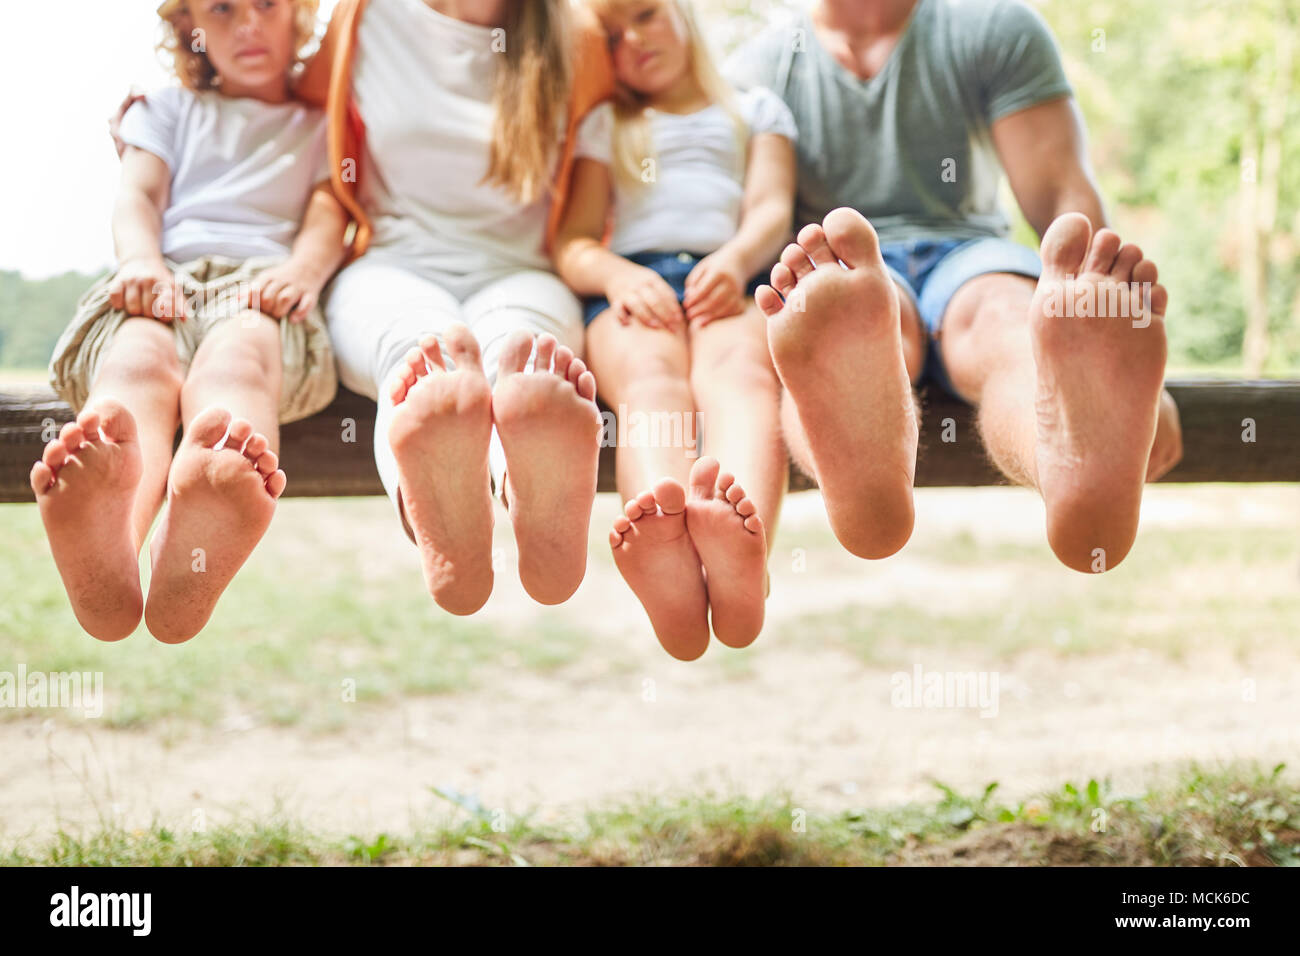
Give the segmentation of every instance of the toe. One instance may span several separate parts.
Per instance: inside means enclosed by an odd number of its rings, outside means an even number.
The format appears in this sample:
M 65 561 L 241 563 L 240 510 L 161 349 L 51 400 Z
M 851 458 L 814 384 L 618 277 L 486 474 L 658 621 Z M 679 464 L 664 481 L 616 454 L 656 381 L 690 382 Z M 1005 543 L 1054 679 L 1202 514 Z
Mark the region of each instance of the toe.
M 481 352 L 477 341 L 470 329 L 462 323 L 454 323 L 444 332 L 443 343 L 456 368 L 482 370 Z
M 38 496 L 47 492 L 54 482 L 54 472 L 42 461 L 38 461 L 32 467 L 29 477 L 31 487 L 34 493 Z
M 59 439 L 70 453 L 75 453 L 85 441 L 85 434 L 78 422 L 74 421 L 65 424 L 60 432 Z
M 760 285 L 755 292 L 755 302 L 766 317 L 772 317 L 779 313 L 783 305 L 782 299 L 770 285 Z
M 783 296 L 788 297 L 791 291 L 795 288 L 796 282 L 794 274 L 783 262 L 778 262 L 771 271 L 771 285 Z
M 620 515 L 615 518 L 612 527 L 613 531 L 620 537 L 628 532 L 632 527 L 632 521 L 624 515 Z
M 245 445 L 254 433 L 252 424 L 246 420 L 240 419 L 233 419 L 230 424 L 224 448 L 242 451 Z
M 1149 304 L 1151 312 L 1155 315 L 1163 317 L 1166 314 L 1168 302 L 1168 294 L 1166 288 L 1162 285 L 1156 284 L 1151 287 L 1150 302 Z
M 756 514 L 746 517 L 743 523 L 746 530 L 752 533 L 757 534 L 761 532 L 763 528 L 761 520 Z
M 1119 235 L 1111 229 L 1103 228 L 1094 235 L 1085 266 L 1085 273 L 1103 275 L 1110 273 L 1122 245 Z
M 735 483 L 735 476 L 729 472 L 721 472 L 718 477 L 716 483 L 716 490 L 724 496 Z
M 584 370 L 580 376 L 576 387 L 581 397 L 594 402 L 597 394 L 597 384 L 594 374 L 588 370 Z
M 616 529 L 610 531 L 609 540 L 611 548 L 616 549 L 620 547 L 623 542 L 623 535 Z
M 259 455 L 256 459 L 253 459 L 253 463 L 257 470 L 265 477 L 269 478 L 278 470 L 279 466 L 278 456 L 272 451 L 266 450 Z
M 1145 259 L 1143 259 L 1135 265 L 1132 272 L 1132 281 L 1144 285 L 1154 285 L 1158 278 L 1158 269 L 1153 261 Z
M 266 488 L 268 492 L 273 499 L 278 499 L 283 493 L 287 485 L 287 477 L 283 471 L 276 470 L 266 480 Z
M 101 435 L 111 441 L 118 443 L 135 441 L 137 434 L 137 429 L 134 417 L 123 404 L 111 399 L 105 399 L 97 403 L 95 410 L 99 418 L 99 428 Z
M 681 483 L 671 478 L 663 478 L 654 486 L 653 497 L 659 508 L 666 514 L 674 515 L 682 513 L 685 509 L 686 497 L 686 491 Z
M 572 350 L 566 346 L 558 345 L 554 354 L 553 371 L 556 376 L 573 382 L 570 376 L 570 370 L 575 360 Z
M 185 438 L 189 443 L 209 448 L 215 447 L 225 435 L 232 416 L 225 408 L 213 407 L 200 412 L 191 422 Z
M 552 368 L 552 363 L 557 345 L 557 340 L 549 334 L 537 335 L 534 365 L 534 372 L 550 372 Z
M 812 223 L 804 226 L 799 232 L 796 239 L 798 243 L 815 266 L 837 265 L 835 255 L 831 250 L 823 227 L 818 223 Z
M 1044 274 L 1056 278 L 1080 275 L 1084 258 L 1087 253 L 1091 236 L 1091 224 L 1087 217 L 1080 213 L 1067 213 L 1054 220 L 1043 237 L 1040 247 L 1040 257 L 1043 264 Z
M 534 343 L 534 335 L 526 329 L 517 329 L 508 335 L 502 349 L 498 363 L 498 374 L 501 378 L 508 374 L 523 372 L 533 351 Z
M 745 498 L 745 493 L 742 487 L 738 484 L 733 484 L 727 490 L 725 494 L 726 500 L 732 504 L 736 505 Z
M 400 367 L 405 378 L 409 381 L 418 379 L 427 375 L 429 371 L 425 354 L 421 347 L 411 347 L 404 356 Z
M 1136 244 L 1128 243 L 1122 246 L 1117 255 L 1111 268 L 1111 276 L 1122 283 L 1131 281 L 1133 267 L 1143 259 L 1143 252 Z
M 830 212 L 823 221 L 824 230 L 832 254 L 851 268 L 873 265 L 880 261 L 879 242 L 875 231 L 866 218 L 852 208 L 842 207 Z
M 814 269 L 813 264 L 802 247 L 793 243 L 786 246 L 780 257 L 780 261 L 794 276 L 796 281 L 809 273 Z
M 55 439 L 47 444 L 42 456 L 42 461 L 52 472 L 56 472 L 68 459 L 68 448 L 60 439 Z
M 756 513 L 756 506 L 750 498 L 742 497 L 737 501 L 733 502 L 735 506 L 736 511 L 741 517 L 748 518 Z
M 263 435 L 259 433 L 254 433 L 245 444 L 243 450 L 243 454 L 251 461 L 255 463 L 267 450 L 269 446 L 269 440 Z
M 76 417 L 76 422 L 80 427 L 86 440 L 94 440 L 100 438 L 100 417 L 96 409 L 86 408 Z
M 435 335 L 427 335 L 419 341 L 419 349 L 423 356 L 427 366 L 441 370 L 446 370 L 438 340 Z
M 708 499 L 714 497 L 715 489 L 720 469 L 720 465 L 717 459 L 709 456 L 705 456 L 698 459 L 692 466 L 689 479 L 690 491 L 690 497 L 697 499 Z

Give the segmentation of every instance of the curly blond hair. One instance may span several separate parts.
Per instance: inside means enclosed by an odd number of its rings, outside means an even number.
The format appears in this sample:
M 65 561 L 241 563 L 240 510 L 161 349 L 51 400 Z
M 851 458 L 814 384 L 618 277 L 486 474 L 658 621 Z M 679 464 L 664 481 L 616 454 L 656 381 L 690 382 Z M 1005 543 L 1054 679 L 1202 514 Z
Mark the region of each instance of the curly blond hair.
M 156 48 L 160 55 L 169 60 L 176 76 L 185 87 L 194 91 L 210 90 L 216 86 L 217 73 L 205 52 L 194 52 L 192 40 L 194 27 L 187 0 L 164 0 L 156 11 L 162 20 L 161 36 Z M 319 0 L 291 0 L 296 9 L 295 24 L 295 49 L 298 53 L 297 63 L 301 63 L 303 50 L 315 36 Z

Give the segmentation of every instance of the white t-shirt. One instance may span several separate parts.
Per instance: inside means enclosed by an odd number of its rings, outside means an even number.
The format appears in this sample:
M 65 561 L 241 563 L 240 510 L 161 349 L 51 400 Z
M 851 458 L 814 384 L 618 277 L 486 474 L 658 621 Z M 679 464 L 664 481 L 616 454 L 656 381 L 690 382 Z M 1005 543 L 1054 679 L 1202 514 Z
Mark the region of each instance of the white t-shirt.
M 324 112 L 296 102 L 270 104 L 251 98 L 228 98 L 214 91 L 195 92 L 169 87 L 148 94 L 146 100 L 131 106 L 121 122 L 122 141 L 156 155 L 166 163 L 172 175 L 169 204 L 163 215 L 162 253 L 178 263 L 205 255 L 221 255 L 236 259 L 289 254 L 314 186 L 329 176 Z
M 545 198 L 524 206 L 502 188 L 482 183 L 488 169 L 494 115 L 493 96 L 496 72 L 504 57 L 492 47 L 503 39 L 493 29 L 456 20 L 433 10 L 420 0 L 371 0 L 360 23 L 352 92 L 366 130 L 363 163 L 360 173 L 360 199 L 374 226 L 370 250 L 462 297 L 494 276 L 523 269 L 550 269 L 543 248 L 547 211 Z
M 635 188 L 615 178 L 614 222 L 609 249 L 621 255 L 658 251 L 710 254 L 732 238 L 739 226 L 744 184 L 744 155 L 731 114 L 716 104 L 687 115 L 648 110 L 655 163 L 654 181 Z M 737 94 L 737 105 L 751 137 L 761 133 L 776 133 L 794 141 L 797 134 L 794 120 L 787 106 L 772 92 L 759 86 Z M 612 165 L 613 106 L 607 102 L 595 109 L 580 123 L 575 155 Z

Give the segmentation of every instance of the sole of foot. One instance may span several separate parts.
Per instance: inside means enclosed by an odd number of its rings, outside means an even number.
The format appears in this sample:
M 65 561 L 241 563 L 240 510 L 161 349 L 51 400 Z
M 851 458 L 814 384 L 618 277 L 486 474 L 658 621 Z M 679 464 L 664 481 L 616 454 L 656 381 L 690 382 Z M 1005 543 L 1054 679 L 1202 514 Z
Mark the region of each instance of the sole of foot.
M 769 342 L 775 366 L 803 428 L 832 529 L 843 546 L 858 557 L 880 559 L 899 551 L 910 537 L 914 518 L 912 494 L 918 435 L 914 398 L 904 359 L 897 290 L 884 265 L 876 235 L 868 221 L 854 210 L 842 208 L 830 212 L 822 223 L 805 226 L 772 270 L 770 286 L 759 287 L 754 299 L 768 318 Z
M 169 472 L 167 508 L 151 543 L 152 575 L 145 610 L 145 624 L 157 640 L 170 644 L 183 643 L 198 634 L 208 621 L 220 597 L 267 530 L 287 480 L 265 436 L 255 432 L 249 422 L 235 418 L 224 408 L 214 407 L 197 414 L 188 427 Z
M 1081 214 L 1066 214 L 1052 223 L 1041 244 L 1043 270 L 1030 311 L 1030 327 L 1037 374 L 1035 405 L 1037 420 L 1037 483 L 1046 505 L 1048 542 L 1062 563 L 1081 572 L 1099 572 L 1115 566 L 1127 555 L 1136 537 L 1141 499 L 1157 425 L 1167 349 L 1164 322 L 1168 293 L 1157 283 L 1158 271 L 1136 245 L 1123 243 L 1117 233 L 1105 228 L 1093 234 L 1089 220 Z
M 91 636 L 107 642 L 121 640 L 133 633 L 142 618 L 144 608 L 137 549 L 131 530 L 132 508 L 143 465 L 134 419 L 124 406 L 109 399 L 89 405 L 46 446 L 41 460 L 32 467 L 30 479 L 53 556 L 78 621 Z
M 756 507 L 730 473 L 723 473 L 717 460 L 705 456 L 692 466 L 686 510 L 686 526 L 704 569 L 713 634 L 724 644 L 737 648 L 747 646 L 755 640 L 762 629 L 765 608 L 767 543 L 763 522 L 756 512 Z
M 666 478 L 627 503 L 624 514 L 615 520 L 610 536 L 614 559 L 618 569 L 645 609 L 660 643 L 671 656 L 684 661 L 692 661 L 704 654 L 709 644 L 708 599 L 701 560 L 687 529 L 687 498 L 685 490 L 679 482 Z
M 524 588 L 533 599 L 545 605 L 559 604 L 571 597 L 585 576 L 590 518 L 597 488 L 601 424 L 594 376 L 569 348 L 558 345 L 553 336 L 520 331 L 512 335 L 503 348 L 491 411 L 506 458 L 506 497 L 519 553 L 519 574 Z M 533 372 L 525 371 L 530 356 L 535 354 Z
M 439 606 L 455 615 L 473 614 L 487 602 L 493 588 L 492 537 L 494 523 L 488 457 L 492 423 L 491 390 L 482 367 L 479 346 L 469 328 L 457 323 L 445 332 L 443 342 L 455 368 L 447 369 L 437 337 L 428 336 L 410 351 L 388 382 L 388 396 L 396 408 L 387 434 L 396 459 L 402 510 L 419 549 L 426 588 Z

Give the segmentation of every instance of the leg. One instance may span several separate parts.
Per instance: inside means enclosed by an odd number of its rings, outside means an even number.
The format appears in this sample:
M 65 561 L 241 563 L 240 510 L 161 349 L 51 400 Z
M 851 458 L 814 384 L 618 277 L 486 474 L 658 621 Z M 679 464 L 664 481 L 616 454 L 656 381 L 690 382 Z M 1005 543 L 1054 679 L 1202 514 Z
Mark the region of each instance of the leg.
M 407 271 L 366 257 L 345 268 L 335 280 L 324 305 L 343 385 L 377 400 L 374 452 L 377 469 L 407 533 L 418 547 L 426 587 L 444 611 L 469 615 L 484 605 L 493 587 L 491 556 L 493 517 L 488 471 L 488 446 L 491 433 L 490 391 L 477 344 L 460 321 L 462 307 L 448 291 Z
M 1163 319 L 1168 294 L 1156 283 L 1157 269 L 1134 244 L 1125 245 L 1113 231 L 1103 228 L 1094 237 L 1086 217 L 1072 213 L 1055 220 L 1042 242 L 1043 275 L 1033 291 L 1025 280 L 993 275 L 969 282 L 952 301 L 940 344 L 953 383 L 962 394 L 979 404 L 981 428 L 989 453 L 1010 478 L 1038 488 L 1046 505 L 1049 543 L 1062 562 L 1079 571 L 1103 571 L 1118 564 L 1130 549 L 1136 534 L 1143 482 L 1150 468 L 1161 403 L 1166 346 Z
M 659 641 L 670 654 L 682 660 L 695 660 L 708 648 L 708 600 L 701 561 L 687 529 L 685 485 L 691 472 L 687 450 L 673 440 L 663 441 L 658 423 L 680 419 L 684 446 L 688 427 L 696 444 L 695 413 L 689 382 L 690 357 L 687 336 L 632 324 L 625 327 L 607 310 L 588 327 L 588 351 L 604 401 L 618 412 L 631 434 L 633 422 L 653 423 L 616 448 L 618 488 L 626 506 L 610 534 L 617 567 L 646 610 Z
M 68 423 L 34 466 L 30 476 L 52 552 L 78 621 L 89 634 L 104 641 L 121 640 L 136 630 L 144 610 L 138 564 L 139 548 L 159 507 L 178 417 L 180 370 L 171 329 L 151 319 L 129 319 L 119 328 L 98 372 L 86 404 L 75 422 Z
M 213 327 L 198 347 L 180 398 L 187 431 L 169 475 L 169 506 L 151 545 L 153 572 L 144 620 L 155 637 L 166 643 L 180 643 L 196 635 L 208 621 L 217 601 L 265 533 L 287 481 L 273 448 L 277 445 L 280 378 L 280 334 L 277 322 L 258 313 L 245 313 Z
M 766 562 L 788 476 L 788 458 L 780 431 L 780 385 L 771 363 L 763 316 L 752 304 L 743 315 L 714 322 L 692 331 L 692 388 L 706 426 L 708 458 L 699 460 L 691 474 L 686 523 L 705 570 L 713 633 L 725 644 L 736 647 L 749 645 L 761 632 L 767 589 Z M 720 471 L 719 460 L 728 470 Z
M 498 280 L 466 300 L 465 313 L 489 360 L 496 357 L 497 373 L 492 400 L 492 416 L 499 438 L 502 461 L 496 476 L 510 515 L 519 552 L 519 573 L 523 586 L 534 599 L 543 604 L 560 604 L 574 593 L 585 576 L 590 518 L 597 484 L 601 421 L 595 402 L 595 379 L 575 353 L 581 349 L 582 324 L 577 301 L 554 274 L 524 271 Z
M 788 246 L 772 273 L 773 287 L 760 287 L 755 300 L 769 318 L 769 338 L 775 366 L 787 393 L 800 427 L 789 443 L 798 450 L 805 439 L 809 463 L 822 491 L 831 525 L 841 543 L 858 557 L 883 558 L 898 551 L 910 536 L 913 524 L 912 486 L 915 468 L 918 426 L 905 355 L 898 292 L 883 262 L 875 232 L 861 215 L 850 209 L 837 209 L 826 217 L 823 226 L 807 225 L 799 234 L 799 243 Z

